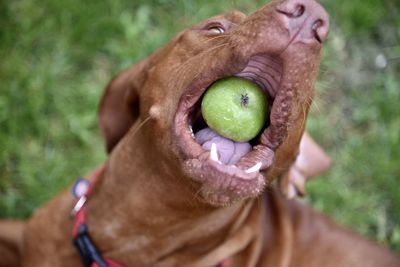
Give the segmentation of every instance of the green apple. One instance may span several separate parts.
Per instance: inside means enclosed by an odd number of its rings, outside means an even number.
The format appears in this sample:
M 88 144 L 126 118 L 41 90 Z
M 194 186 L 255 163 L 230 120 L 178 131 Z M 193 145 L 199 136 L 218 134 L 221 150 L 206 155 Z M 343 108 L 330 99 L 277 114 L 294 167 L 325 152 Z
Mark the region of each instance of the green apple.
M 245 142 L 250 140 L 257 136 L 262 129 L 267 118 L 268 110 L 268 105 L 267 98 L 263 90 L 254 83 L 248 80 L 236 77 L 229 77 L 215 82 L 208 88 L 202 99 L 201 108 L 203 116 L 207 125 L 221 136 L 240 142 Z

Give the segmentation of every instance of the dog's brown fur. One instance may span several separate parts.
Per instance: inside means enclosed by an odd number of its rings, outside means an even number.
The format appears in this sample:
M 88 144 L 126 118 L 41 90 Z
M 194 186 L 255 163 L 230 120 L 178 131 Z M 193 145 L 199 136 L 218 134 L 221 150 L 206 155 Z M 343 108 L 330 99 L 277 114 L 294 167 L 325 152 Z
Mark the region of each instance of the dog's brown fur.
M 87 220 L 91 236 L 103 255 L 126 266 L 164 266 L 211 267 L 228 258 L 230 267 L 271 266 L 293 267 L 382 266 L 391 267 L 400 266 L 400 260 L 389 252 L 337 225 L 303 205 L 286 199 L 271 183 L 280 176 L 285 187 L 291 183 L 289 170 L 297 156 L 319 64 L 321 46 L 318 42 L 293 44 L 284 49 L 288 44 L 288 34 L 275 17 L 274 9 L 282 1 L 275 1 L 248 18 L 243 13 L 233 12 L 210 19 L 183 32 L 157 52 L 117 76 L 108 86 L 100 106 L 100 125 L 105 135 L 108 150 L 112 151 L 87 203 Z M 187 163 L 191 159 L 185 152 L 183 138 L 176 124 L 176 117 L 188 91 L 195 82 L 202 79 L 213 80 L 240 72 L 245 64 L 247 54 L 264 52 L 260 49 L 292 58 L 283 68 L 282 90 L 288 94 L 276 96 L 285 100 L 290 112 L 287 119 L 289 127 L 268 133 L 277 141 L 274 159 L 271 167 L 262 171 L 262 179 L 269 188 L 258 196 L 237 194 L 221 186 L 217 188 L 196 176 L 198 172 L 191 172 Z M 72 244 L 71 235 L 73 221 L 69 214 L 75 202 L 68 189 L 35 213 L 27 223 L 0 222 L 0 266 L 81 266 L 79 256 Z M 228 29 L 225 35 L 215 36 L 207 32 L 209 25 L 217 22 Z M 315 174 L 321 170 L 302 166 L 294 167 L 302 169 L 304 176 Z M 272 42 L 265 45 L 257 34 L 262 31 L 271 38 Z M 225 193 L 224 204 L 217 196 L 217 192 Z M 271 116 L 281 116 L 273 109 Z M 325 166 L 329 165 L 329 160 L 322 161 Z M 285 133 L 275 138 L 276 133 Z

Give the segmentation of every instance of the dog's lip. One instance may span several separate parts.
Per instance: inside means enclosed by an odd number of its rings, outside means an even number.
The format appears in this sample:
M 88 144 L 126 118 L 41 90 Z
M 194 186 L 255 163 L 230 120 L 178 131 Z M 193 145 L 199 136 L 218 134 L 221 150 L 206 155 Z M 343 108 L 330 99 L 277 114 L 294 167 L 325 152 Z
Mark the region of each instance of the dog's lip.
M 220 162 L 213 160 L 211 156 L 211 152 L 205 151 L 197 158 L 203 163 L 207 163 L 206 164 L 222 173 L 228 174 L 230 176 L 243 182 L 251 180 L 257 178 L 259 171 L 251 172 L 247 172 L 241 169 L 240 169 L 235 165 L 226 165 Z M 206 179 L 201 178 L 197 180 L 203 181 Z
M 225 165 L 212 160 L 210 156 L 210 152 L 202 150 L 204 151 L 196 157 L 185 159 L 183 167 L 185 171 L 193 181 L 198 182 L 201 187 L 201 195 L 208 203 L 219 206 L 229 205 L 234 201 L 241 199 L 258 196 L 268 183 L 259 171 L 250 173 L 247 173 L 234 165 Z

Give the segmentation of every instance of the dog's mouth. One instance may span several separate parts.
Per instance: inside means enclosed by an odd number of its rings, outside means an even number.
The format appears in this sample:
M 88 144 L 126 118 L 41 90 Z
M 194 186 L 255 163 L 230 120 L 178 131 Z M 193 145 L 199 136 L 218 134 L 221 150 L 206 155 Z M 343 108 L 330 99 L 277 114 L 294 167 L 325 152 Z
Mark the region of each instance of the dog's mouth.
M 201 183 L 201 195 L 209 202 L 221 205 L 228 204 L 235 200 L 257 196 L 268 183 L 262 174 L 270 168 L 273 162 L 275 151 L 286 134 L 286 127 L 281 127 L 288 122 L 287 112 L 281 113 L 287 104 L 282 98 L 278 97 L 282 75 L 282 63 L 279 58 L 268 55 L 255 55 L 250 58 L 246 66 L 241 72 L 219 77 L 211 77 L 195 82 L 182 97 L 175 119 L 175 132 L 178 138 L 178 145 L 182 151 L 185 164 L 184 171 L 196 181 Z M 202 98 L 208 87 L 217 80 L 229 76 L 234 76 L 249 80 L 257 84 L 264 92 L 268 100 L 270 115 L 259 134 L 254 138 L 246 142 L 237 142 L 220 135 L 206 125 L 201 109 Z

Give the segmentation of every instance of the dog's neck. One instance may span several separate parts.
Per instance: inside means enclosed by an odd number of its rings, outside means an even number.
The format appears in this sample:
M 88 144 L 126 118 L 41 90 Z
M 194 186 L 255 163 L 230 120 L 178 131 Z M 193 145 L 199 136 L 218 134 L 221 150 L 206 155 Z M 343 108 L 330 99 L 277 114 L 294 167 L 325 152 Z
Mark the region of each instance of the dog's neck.
M 160 156 L 151 157 L 153 152 L 144 149 L 149 147 L 139 133 L 136 137 L 124 139 L 111 155 L 104 173 L 97 182 L 88 202 L 87 211 L 88 223 L 92 237 L 101 250 L 107 256 L 122 263 L 140 263 L 144 266 L 158 263 L 164 266 L 178 266 L 190 259 L 191 266 L 208 266 L 206 255 L 212 252 L 219 255 L 208 258 L 214 261 L 219 258 L 228 256 L 253 242 L 256 237 L 261 219 L 260 204 L 253 200 L 240 202 L 228 207 L 214 207 L 201 201 L 196 195 L 192 185 L 187 181 L 168 167 L 167 162 L 153 162 L 154 168 L 149 168 L 149 161 Z M 245 239 L 237 235 L 241 228 L 247 231 Z

